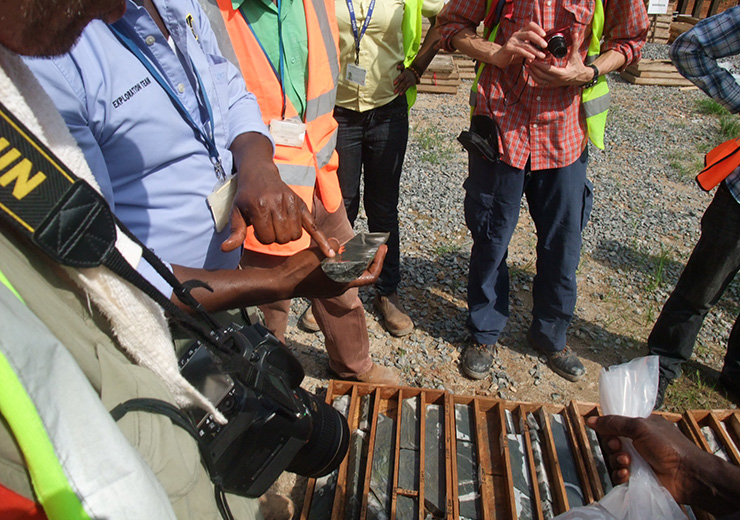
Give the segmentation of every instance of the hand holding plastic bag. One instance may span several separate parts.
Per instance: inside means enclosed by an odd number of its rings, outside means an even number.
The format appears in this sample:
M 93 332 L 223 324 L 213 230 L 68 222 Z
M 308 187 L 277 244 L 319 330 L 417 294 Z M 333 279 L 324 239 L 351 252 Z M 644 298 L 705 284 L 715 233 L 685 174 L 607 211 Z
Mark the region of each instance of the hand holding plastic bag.
M 637 452 L 629 439 L 621 438 L 623 450 L 629 453 L 632 459 L 629 481 L 614 488 L 597 503 L 572 509 L 556 518 L 560 520 L 685 520 L 686 516 L 667 490 L 658 482 L 651 468 Z M 621 415 L 629 417 L 647 417 L 652 413 L 658 386 L 658 356 L 649 356 L 635 359 L 627 363 L 603 369 L 600 378 L 600 399 L 601 407 L 603 415 Z

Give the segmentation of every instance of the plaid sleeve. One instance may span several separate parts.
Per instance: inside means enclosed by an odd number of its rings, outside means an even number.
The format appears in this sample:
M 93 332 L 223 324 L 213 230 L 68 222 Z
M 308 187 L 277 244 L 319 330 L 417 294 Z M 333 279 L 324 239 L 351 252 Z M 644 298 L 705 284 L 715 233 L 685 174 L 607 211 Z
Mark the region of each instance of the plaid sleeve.
M 441 48 L 450 52 L 456 51 L 451 41 L 452 37 L 463 29 L 468 28 L 475 31 L 481 21 L 485 18 L 486 0 L 452 0 L 446 4 L 437 17 L 437 26 L 441 34 Z
M 678 37 L 673 44 L 670 50 L 671 59 L 681 74 L 690 80 L 712 98 L 733 113 L 740 113 L 740 86 L 731 74 L 717 63 L 718 59 L 740 53 L 740 7 L 734 7 L 722 13 L 700 21 L 695 27 Z
M 602 53 L 609 50 L 614 50 L 624 55 L 626 59 L 623 68 L 639 60 L 641 56 L 641 50 L 647 38 L 650 25 L 644 2 L 640 0 L 608 0 L 606 4 L 604 35 L 604 43 L 601 50 Z

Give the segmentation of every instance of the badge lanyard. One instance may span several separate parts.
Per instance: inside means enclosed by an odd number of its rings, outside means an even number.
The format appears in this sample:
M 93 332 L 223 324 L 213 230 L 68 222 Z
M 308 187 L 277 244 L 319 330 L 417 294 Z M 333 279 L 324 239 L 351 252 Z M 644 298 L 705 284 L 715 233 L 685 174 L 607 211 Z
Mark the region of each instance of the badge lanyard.
M 193 118 L 182 102 L 164 78 L 151 62 L 131 39 L 125 35 L 117 25 L 118 23 L 108 24 L 112 32 L 141 62 L 169 96 L 175 106 L 187 122 L 201 138 L 207 149 L 217 176 L 220 180 L 225 180 L 226 176 L 215 140 L 215 127 L 212 109 L 201 77 L 191 59 L 191 64 L 197 80 L 199 92 L 208 114 L 208 121 L 205 125 L 205 131 Z
M 355 50 L 356 52 L 355 65 L 359 65 L 360 42 L 366 31 L 373 13 L 375 4 L 375 0 L 371 0 L 363 26 L 358 34 L 357 22 L 352 0 L 346 0 L 349 12 L 351 25 L 352 30 L 355 42 Z
M 287 103 L 286 92 L 284 82 L 284 76 L 285 56 L 282 32 L 282 27 L 281 12 L 282 0 L 277 0 L 277 6 L 278 14 L 277 18 L 278 28 L 278 48 L 279 52 L 278 69 L 277 71 L 270 61 L 267 53 L 264 47 L 253 28 L 249 20 L 241 8 L 239 11 L 248 26 L 252 32 L 257 42 L 271 66 L 281 85 L 282 103 L 281 119 L 285 118 Z

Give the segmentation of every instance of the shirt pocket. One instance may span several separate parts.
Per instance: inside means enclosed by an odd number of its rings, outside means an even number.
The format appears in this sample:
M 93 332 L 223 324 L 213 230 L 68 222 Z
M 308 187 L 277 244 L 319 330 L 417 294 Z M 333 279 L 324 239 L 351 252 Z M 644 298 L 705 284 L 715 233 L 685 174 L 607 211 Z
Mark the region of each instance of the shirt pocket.
M 209 55 L 209 64 L 215 90 L 215 99 L 210 99 L 212 110 L 219 110 L 220 117 L 214 114 L 214 119 L 219 122 L 221 126 L 220 130 L 228 141 L 229 133 L 227 123 L 228 119 L 227 115 L 229 110 L 230 99 L 229 86 L 229 63 L 224 57 L 213 55 Z

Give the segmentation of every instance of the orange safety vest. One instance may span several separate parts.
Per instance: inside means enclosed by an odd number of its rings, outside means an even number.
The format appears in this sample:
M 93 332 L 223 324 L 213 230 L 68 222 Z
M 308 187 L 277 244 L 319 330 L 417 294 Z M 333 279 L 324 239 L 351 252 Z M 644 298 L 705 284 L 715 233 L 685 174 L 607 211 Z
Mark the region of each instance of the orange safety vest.
M 285 183 L 300 196 L 311 211 L 313 204 L 314 187 L 328 212 L 335 212 L 343 202 L 337 174 L 338 159 L 335 149 L 336 144 L 337 124 L 333 117 L 339 68 L 338 57 L 338 31 L 335 19 L 334 0 L 304 0 L 308 42 L 308 72 L 306 108 L 303 121 L 307 127 L 303 145 L 299 147 L 276 145 L 274 160 Z M 218 0 L 218 4 L 247 87 L 257 98 L 264 122 L 268 124 L 271 119 L 280 119 L 283 101 L 281 85 L 268 58 L 265 54 L 253 32 L 240 13 L 232 8 L 231 0 Z M 301 239 L 285 244 L 262 244 L 256 238 L 250 225 L 244 248 L 267 254 L 289 256 L 310 246 L 310 237 L 304 229 Z M 285 119 L 300 117 L 288 98 Z

